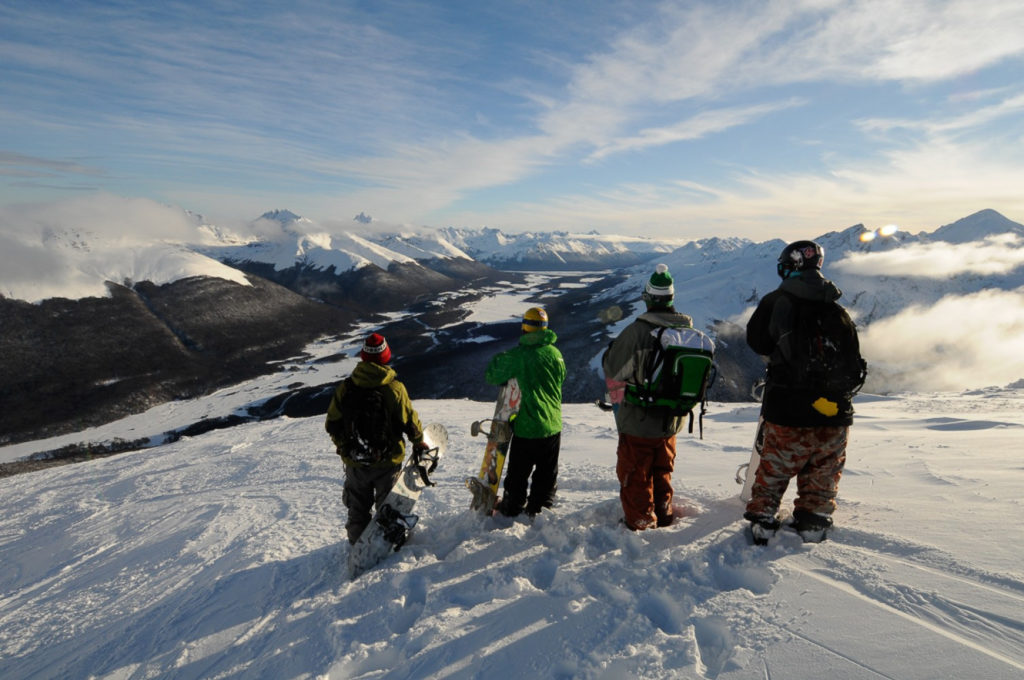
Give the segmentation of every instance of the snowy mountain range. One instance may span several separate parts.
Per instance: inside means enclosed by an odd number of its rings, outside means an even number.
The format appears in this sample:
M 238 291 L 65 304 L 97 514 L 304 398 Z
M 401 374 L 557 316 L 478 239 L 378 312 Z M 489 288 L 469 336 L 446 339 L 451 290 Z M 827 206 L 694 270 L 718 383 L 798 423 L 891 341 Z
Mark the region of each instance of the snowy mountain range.
M 119 225 L 109 218 L 88 228 L 48 223 L 32 244 L 5 233 L 4 267 L 0 271 L 0 359 L 5 377 L 0 403 L 10 422 L 4 436 L 16 441 L 48 431 L 79 428 L 136 411 L 163 400 L 197 395 L 274 369 L 274 362 L 303 353 L 310 343 L 371 321 L 395 340 L 402 377 L 423 396 L 486 399 L 489 392 L 479 377 L 489 356 L 514 340 L 522 310 L 511 306 L 487 323 L 472 320 L 471 304 L 509 289 L 532 290 L 528 303 L 547 306 L 571 368 L 565 399 L 588 402 L 602 391 L 596 363 L 606 343 L 641 310 L 640 291 L 655 262 L 665 262 L 676 280 L 676 306 L 718 339 L 721 378 L 711 393 L 715 399 L 744 400 L 762 365 L 742 341 L 744 322 L 758 299 L 777 285 L 774 262 L 785 243 L 719 237 L 690 242 L 554 232 L 508 235 L 493 229 L 382 230 L 361 220 L 351 232 L 329 231 L 287 210 L 269 212 L 242 229 L 217 226 L 190 212 L 164 209 L 160 228 Z M 815 237 L 826 249 L 825 273 L 844 290 L 843 300 L 861 326 L 862 345 L 872 367 L 868 388 L 877 392 L 1007 384 L 1024 376 L 1020 309 L 1024 308 L 1024 227 L 988 209 L 928 233 L 872 232 L 859 225 Z M 26 389 L 40 398 L 25 401 Z

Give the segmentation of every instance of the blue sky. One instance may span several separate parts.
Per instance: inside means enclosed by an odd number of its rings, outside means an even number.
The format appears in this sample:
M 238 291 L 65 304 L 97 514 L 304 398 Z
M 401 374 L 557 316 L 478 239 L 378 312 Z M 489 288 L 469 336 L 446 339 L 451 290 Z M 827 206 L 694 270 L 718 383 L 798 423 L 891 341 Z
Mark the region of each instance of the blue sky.
M 253 219 L 266 210 L 284 207 L 327 225 L 366 229 L 351 218 L 362 212 L 388 225 L 496 227 L 509 231 L 554 229 L 700 238 L 715 235 L 797 239 L 862 222 L 872 228 L 893 222 L 913 231 L 930 230 L 987 207 L 1024 222 L 1024 4 L 1019 1 L 758 1 L 626 2 L 595 1 L 357 2 L 0 2 L 0 207 L 66 201 L 83 196 L 141 198 L 177 205 L 222 221 Z

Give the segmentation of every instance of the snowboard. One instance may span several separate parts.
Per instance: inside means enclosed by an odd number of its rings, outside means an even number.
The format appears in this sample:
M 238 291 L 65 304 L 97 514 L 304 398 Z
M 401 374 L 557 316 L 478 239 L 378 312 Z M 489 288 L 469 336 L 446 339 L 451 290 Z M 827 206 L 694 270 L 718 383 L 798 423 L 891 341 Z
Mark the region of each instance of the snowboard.
M 752 488 L 760 462 L 763 447 L 765 426 L 763 413 L 759 414 L 757 429 L 749 462 L 741 465 L 737 469 L 735 480 L 737 484 L 742 484 L 740 495 L 740 501 L 749 502 L 752 497 Z M 764 381 L 760 381 L 752 387 L 751 394 L 758 401 L 762 401 L 764 389 Z
M 512 421 L 520 408 L 521 394 L 517 381 L 513 378 L 501 387 L 496 403 L 494 414 L 491 419 L 475 421 L 471 424 L 471 435 L 476 436 L 482 433 L 487 437 L 482 463 L 478 475 L 465 480 L 466 485 L 472 494 L 471 509 L 483 516 L 492 515 L 496 504 L 499 483 L 512 437 Z M 483 428 L 488 422 L 491 426 L 487 431 Z
M 429 478 L 448 446 L 448 434 L 443 425 L 432 423 L 424 427 L 424 440 L 430 449 L 421 453 L 414 450 L 408 458 L 391 490 L 377 509 L 371 522 L 350 549 L 347 566 L 350 580 L 356 578 L 402 547 L 419 517 L 410 513 L 424 488 L 435 485 Z

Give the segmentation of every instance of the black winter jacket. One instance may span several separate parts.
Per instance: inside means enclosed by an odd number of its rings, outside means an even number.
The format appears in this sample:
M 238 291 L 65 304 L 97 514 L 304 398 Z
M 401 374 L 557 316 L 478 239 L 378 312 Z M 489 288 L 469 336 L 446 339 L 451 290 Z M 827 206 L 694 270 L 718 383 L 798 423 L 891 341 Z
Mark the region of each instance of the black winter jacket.
M 757 353 L 768 358 L 768 376 L 763 402 L 763 414 L 766 421 L 779 425 L 798 427 L 836 426 L 851 425 L 853 417 L 853 408 L 849 396 L 833 394 L 822 395 L 805 388 L 781 384 L 774 376 L 779 374 L 791 355 L 791 344 L 795 321 L 795 306 L 802 301 L 818 302 L 837 301 L 843 293 L 831 282 L 824 278 L 818 270 L 804 271 L 798 276 L 783 280 L 779 287 L 762 298 L 747 325 L 747 343 Z M 813 407 L 814 402 L 823 396 L 838 404 L 838 413 L 833 416 L 824 415 Z

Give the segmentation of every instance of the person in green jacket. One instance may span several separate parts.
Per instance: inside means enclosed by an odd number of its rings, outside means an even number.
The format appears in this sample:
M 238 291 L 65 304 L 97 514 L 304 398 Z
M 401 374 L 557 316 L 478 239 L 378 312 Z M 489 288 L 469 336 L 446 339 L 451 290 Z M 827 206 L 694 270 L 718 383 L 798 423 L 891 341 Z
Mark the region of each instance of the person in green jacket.
M 496 508 L 505 516 L 516 516 L 524 510 L 532 516 L 552 506 L 557 488 L 558 459 L 560 450 L 562 385 L 566 375 L 565 363 L 560 352 L 555 346 L 557 335 L 549 329 L 547 312 L 540 308 L 534 307 L 527 310 L 522 321 L 522 334 L 516 347 L 493 356 L 486 370 L 485 379 L 489 384 L 500 385 L 515 377 L 522 393 L 520 408 L 513 422 L 513 436 L 507 458 L 503 497 Z
M 404 434 L 417 449 L 427 449 L 428 445 L 423 441 L 423 427 L 404 385 L 398 380 L 395 370 L 387 365 L 391 359 L 391 350 L 382 334 L 374 333 L 366 338 L 360 353 L 360 360 L 350 376 L 340 383 L 335 390 L 327 412 L 325 426 L 345 466 L 345 479 L 341 498 L 348 511 L 346 527 L 349 543 L 354 544 L 372 519 L 374 507 L 379 507 L 397 480 L 405 457 Z M 369 424 L 369 433 L 355 424 Z

